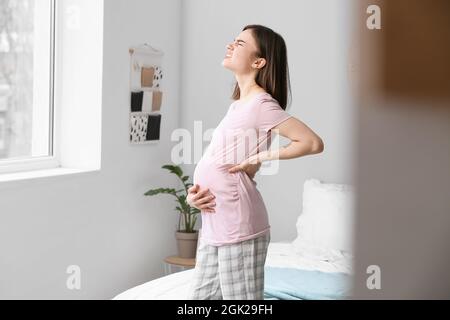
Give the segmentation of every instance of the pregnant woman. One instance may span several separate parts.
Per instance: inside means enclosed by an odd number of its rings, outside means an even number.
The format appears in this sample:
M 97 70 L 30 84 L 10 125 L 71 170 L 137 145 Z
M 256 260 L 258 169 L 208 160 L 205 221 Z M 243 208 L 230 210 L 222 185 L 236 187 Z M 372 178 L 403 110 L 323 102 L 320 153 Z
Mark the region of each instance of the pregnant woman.
M 263 299 L 264 287 L 264 267 L 270 236 L 270 227 L 266 207 L 253 179 L 262 162 L 283 159 L 290 159 L 322 152 L 324 147 L 321 138 L 302 122 L 285 111 L 287 103 L 288 89 L 290 87 L 286 45 L 282 37 L 271 29 L 260 25 L 247 25 L 231 44 L 227 45 L 227 53 L 221 65 L 233 72 L 237 81 L 233 95 L 233 101 L 225 116 L 214 131 L 212 138 L 207 150 L 197 165 L 193 175 L 194 184 L 189 190 L 187 200 L 189 204 L 201 210 L 202 226 L 198 244 L 193 281 L 190 290 L 190 299 Z M 289 139 L 290 143 L 278 150 L 269 150 L 272 131 Z

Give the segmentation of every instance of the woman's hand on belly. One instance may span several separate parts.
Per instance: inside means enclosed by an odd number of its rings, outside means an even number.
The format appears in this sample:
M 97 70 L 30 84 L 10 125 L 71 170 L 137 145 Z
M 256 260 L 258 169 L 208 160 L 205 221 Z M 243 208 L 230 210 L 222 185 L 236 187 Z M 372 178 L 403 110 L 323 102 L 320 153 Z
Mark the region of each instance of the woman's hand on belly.
M 215 205 L 215 196 L 210 192 L 208 188 L 203 189 L 202 190 L 198 184 L 196 184 L 188 189 L 187 202 L 189 205 L 205 212 L 215 213 L 214 207 Z

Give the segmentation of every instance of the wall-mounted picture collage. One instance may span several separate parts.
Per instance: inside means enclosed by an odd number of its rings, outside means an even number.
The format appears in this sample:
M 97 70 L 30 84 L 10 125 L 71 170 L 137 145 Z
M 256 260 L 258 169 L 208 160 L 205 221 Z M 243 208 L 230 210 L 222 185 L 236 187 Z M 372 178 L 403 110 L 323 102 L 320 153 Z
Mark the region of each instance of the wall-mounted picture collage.
M 130 141 L 131 144 L 144 144 L 159 141 L 162 117 L 161 112 L 163 97 L 163 73 L 162 64 L 164 52 L 148 44 L 129 48 L 131 62 L 130 79 L 130 103 L 129 107 L 130 113 L 129 125 Z

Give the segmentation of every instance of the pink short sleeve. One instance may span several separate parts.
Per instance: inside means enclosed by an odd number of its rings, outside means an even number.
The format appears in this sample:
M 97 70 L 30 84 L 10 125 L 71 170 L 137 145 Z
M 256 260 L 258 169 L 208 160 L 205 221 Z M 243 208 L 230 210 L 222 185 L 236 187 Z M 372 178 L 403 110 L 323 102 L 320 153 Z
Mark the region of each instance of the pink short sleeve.
M 292 117 L 289 113 L 282 109 L 277 100 L 271 98 L 267 99 L 265 98 L 260 101 L 259 112 L 257 123 L 258 129 L 263 130 L 268 132 L 270 130 L 274 127 L 288 119 Z

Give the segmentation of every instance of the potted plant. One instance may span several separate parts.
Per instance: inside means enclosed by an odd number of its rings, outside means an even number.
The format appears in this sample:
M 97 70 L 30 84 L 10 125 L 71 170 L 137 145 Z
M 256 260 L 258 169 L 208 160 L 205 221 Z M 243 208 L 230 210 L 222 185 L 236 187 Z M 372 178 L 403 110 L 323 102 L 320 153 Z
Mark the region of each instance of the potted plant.
M 188 182 L 189 176 L 184 176 L 181 168 L 176 165 L 165 165 L 161 167 L 168 170 L 179 178 L 183 184 L 183 188 L 178 190 L 171 188 L 162 188 L 152 189 L 143 194 L 146 196 L 153 196 L 159 194 L 169 194 L 175 197 L 175 200 L 178 204 L 175 209 L 179 212 L 178 229 L 175 233 L 177 241 L 178 255 L 183 258 L 195 258 L 197 246 L 198 234 L 198 230 L 194 230 L 195 224 L 197 220 L 197 216 L 200 210 L 189 205 L 186 200 L 188 193 L 188 188 L 194 184 Z

